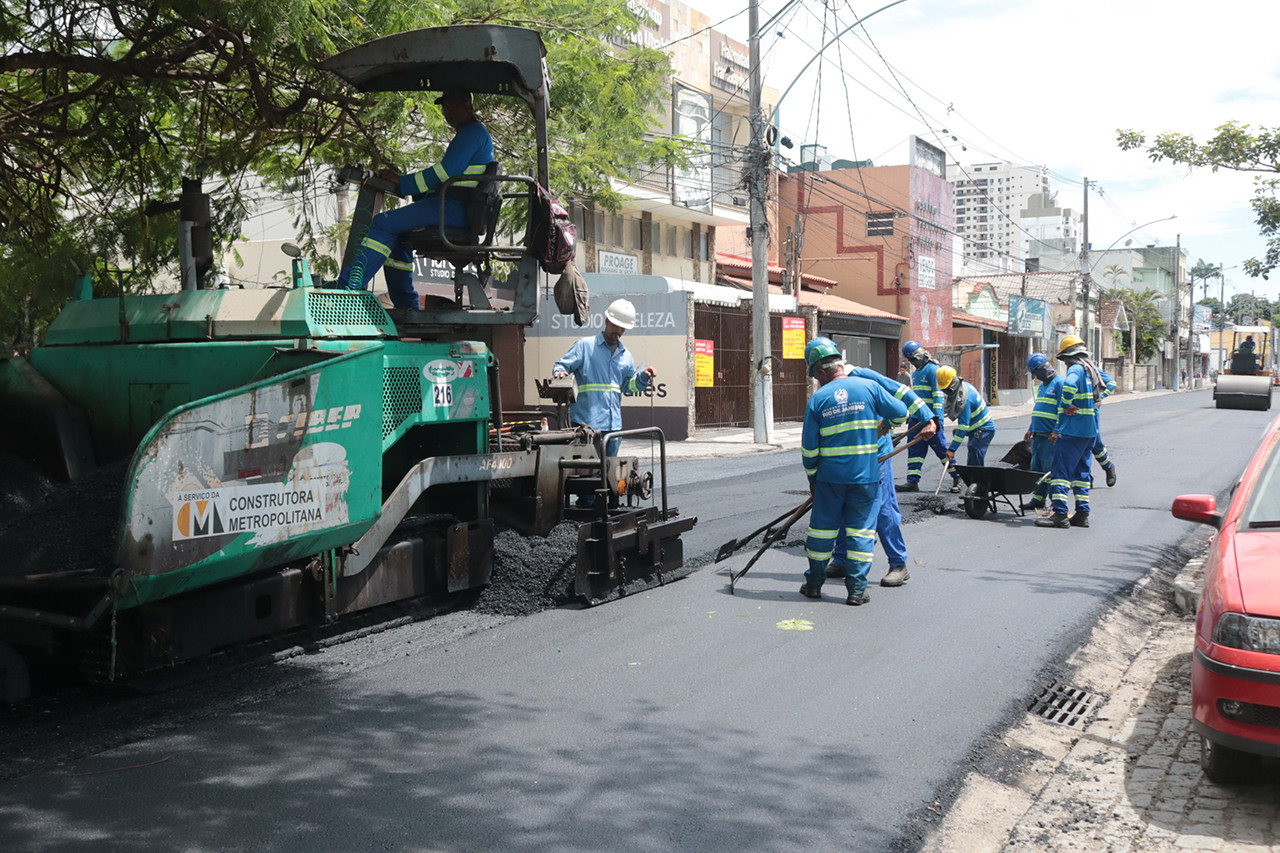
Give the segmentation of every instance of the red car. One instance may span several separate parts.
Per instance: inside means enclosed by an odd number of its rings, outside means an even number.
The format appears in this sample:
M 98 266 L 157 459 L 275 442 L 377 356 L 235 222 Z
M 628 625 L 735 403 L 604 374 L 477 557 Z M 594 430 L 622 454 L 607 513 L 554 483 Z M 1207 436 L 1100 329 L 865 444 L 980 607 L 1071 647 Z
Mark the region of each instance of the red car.
M 1251 776 L 1260 756 L 1280 757 L 1280 421 L 1278 417 L 1270 426 L 1235 489 L 1225 512 L 1219 512 L 1213 495 L 1184 495 L 1173 500 L 1172 513 L 1176 518 L 1207 523 L 1218 529 L 1205 568 L 1203 591 L 1197 615 L 1192 684 L 1193 723 L 1201 738 L 1201 766 L 1210 780 L 1221 783 L 1242 780 Z

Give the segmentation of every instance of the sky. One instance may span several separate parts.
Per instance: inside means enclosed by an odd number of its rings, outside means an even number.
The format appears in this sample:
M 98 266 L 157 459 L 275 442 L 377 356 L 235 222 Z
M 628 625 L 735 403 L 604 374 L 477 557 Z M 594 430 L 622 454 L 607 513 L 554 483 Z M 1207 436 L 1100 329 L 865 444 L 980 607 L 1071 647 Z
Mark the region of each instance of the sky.
M 1251 211 L 1254 175 L 1151 162 L 1142 151 L 1122 152 L 1116 142 L 1117 130 L 1186 133 L 1203 142 L 1228 120 L 1263 128 L 1280 127 L 1280 54 L 1274 43 L 1280 28 L 1280 0 L 1218 0 L 1212 3 L 1162 0 L 909 0 L 881 9 L 893 0 L 801 0 L 760 35 L 764 83 L 780 92 L 793 86 L 780 105 L 780 133 L 798 143 L 788 154 L 797 160 L 801 141 L 825 145 L 830 158 L 871 159 L 877 166 L 907 163 L 909 136 L 919 136 L 947 150 L 949 167 L 1002 161 L 1048 168 L 1060 206 L 1083 209 L 1086 177 L 1089 181 L 1090 242 L 1096 252 L 1130 238 L 1143 244 L 1172 245 L 1179 239 L 1192 265 L 1199 259 L 1224 266 L 1225 298 L 1241 292 L 1280 298 L 1280 271 L 1268 281 L 1246 277 L 1241 264 L 1266 250 Z M 745 0 L 693 0 L 692 6 L 709 15 L 715 28 L 746 44 L 749 37 Z M 866 20 L 822 51 L 821 58 L 800 73 L 819 47 L 860 17 Z M 760 0 L 759 19 L 762 25 L 783 8 L 787 0 Z

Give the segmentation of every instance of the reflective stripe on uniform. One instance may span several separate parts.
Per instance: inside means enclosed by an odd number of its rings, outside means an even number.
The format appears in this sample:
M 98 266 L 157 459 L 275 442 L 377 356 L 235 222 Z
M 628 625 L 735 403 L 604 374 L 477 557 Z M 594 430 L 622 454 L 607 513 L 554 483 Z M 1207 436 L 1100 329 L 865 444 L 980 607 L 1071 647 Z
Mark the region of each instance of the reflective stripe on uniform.
M 366 237 L 361 241 L 361 246 L 381 254 L 384 258 L 390 255 L 391 251 L 390 247 L 374 239 Z
M 833 447 L 823 446 L 818 449 L 818 455 L 825 457 L 851 456 L 873 454 L 878 452 L 878 442 L 877 444 L 845 446 L 841 447 Z
M 873 419 L 863 419 L 843 422 L 820 428 L 819 433 L 822 436 L 828 436 L 855 429 L 866 429 L 875 428 L 879 422 Z

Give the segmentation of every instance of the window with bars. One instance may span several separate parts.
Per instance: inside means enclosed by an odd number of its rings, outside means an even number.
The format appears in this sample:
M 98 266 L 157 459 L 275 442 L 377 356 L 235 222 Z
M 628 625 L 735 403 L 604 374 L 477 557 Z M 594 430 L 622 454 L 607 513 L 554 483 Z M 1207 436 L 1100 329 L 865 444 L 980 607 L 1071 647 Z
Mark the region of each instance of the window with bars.
M 866 218 L 866 237 L 883 237 L 894 236 L 894 214 L 890 212 L 868 212 Z

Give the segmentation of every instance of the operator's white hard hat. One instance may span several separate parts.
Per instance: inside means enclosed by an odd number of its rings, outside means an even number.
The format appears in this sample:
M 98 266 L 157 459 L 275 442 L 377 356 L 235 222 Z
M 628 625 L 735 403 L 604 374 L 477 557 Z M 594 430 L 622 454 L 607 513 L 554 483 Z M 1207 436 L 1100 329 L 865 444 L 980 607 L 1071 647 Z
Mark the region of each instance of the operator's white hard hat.
M 608 306 L 605 311 L 605 316 L 611 323 L 624 329 L 630 329 L 635 326 L 636 310 L 633 304 L 625 299 L 617 299 Z

